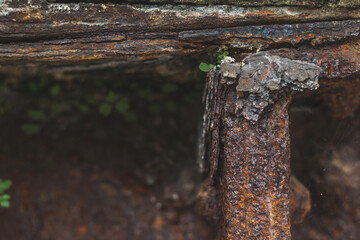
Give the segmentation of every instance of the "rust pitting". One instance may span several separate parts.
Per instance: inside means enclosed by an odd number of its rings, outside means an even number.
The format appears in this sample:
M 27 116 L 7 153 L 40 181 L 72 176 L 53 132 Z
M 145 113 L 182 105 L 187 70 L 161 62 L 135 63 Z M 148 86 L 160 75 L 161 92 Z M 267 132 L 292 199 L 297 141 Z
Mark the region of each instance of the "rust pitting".
M 267 239 L 286 240 L 291 239 L 290 228 L 290 190 L 289 186 L 290 168 L 289 124 L 287 107 L 295 90 L 314 89 L 318 88 L 318 77 L 322 69 L 313 64 L 274 56 L 263 51 L 245 58 L 242 63 L 224 63 L 218 68 L 211 72 L 209 80 L 208 100 L 205 117 L 207 124 L 204 125 L 208 132 L 205 137 L 207 146 L 205 157 L 208 161 L 208 167 L 209 177 L 205 182 L 199 194 L 201 200 L 206 201 L 204 209 L 216 214 L 220 224 L 219 239 L 223 240 L 236 239 Z M 218 197 L 219 202 L 215 205 L 213 197 Z M 306 209 L 300 213 L 306 214 Z M 220 139 L 218 144 L 213 143 Z M 212 183 L 213 188 L 209 187 Z
M 236 104 L 236 113 L 242 115 L 246 120 L 257 121 L 260 115 L 268 105 L 273 103 L 274 101 L 271 96 L 273 91 L 277 91 L 285 88 L 289 88 L 292 90 L 302 91 L 304 89 L 314 90 L 318 88 L 318 76 L 322 70 L 318 66 L 304 62 L 293 60 L 271 55 L 265 52 L 261 52 L 245 58 L 241 64 L 237 63 L 223 63 L 220 67 L 221 73 L 226 76 L 238 77 L 236 89 L 238 96 L 243 96 L 244 92 L 248 93 L 247 98 L 239 97 L 235 100 Z

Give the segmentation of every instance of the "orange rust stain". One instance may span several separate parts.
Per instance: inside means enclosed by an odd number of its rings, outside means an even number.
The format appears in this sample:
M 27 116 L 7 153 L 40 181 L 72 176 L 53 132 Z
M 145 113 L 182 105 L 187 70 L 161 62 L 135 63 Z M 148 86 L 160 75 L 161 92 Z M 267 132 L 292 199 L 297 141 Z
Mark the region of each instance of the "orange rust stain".
M 87 234 L 88 232 L 88 227 L 84 225 L 79 226 L 77 227 L 77 231 L 81 234 Z
M 107 44 L 103 47 L 107 50 L 110 50 L 115 48 L 115 44 Z
M 172 231 L 175 235 L 175 239 L 178 240 L 185 240 L 184 231 L 178 226 L 174 226 L 173 228 L 172 226 Z
M 166 223 L 164 219 L 160 216 L 156 216 L 153 222 L 152 226 L 156 231 L 160 231 L 162 228 Z
M 39 9 L 28 9 L 30 10 L 25 10 L 21 12 L 18 12 L 17 15 L 20 21 L 30 22 L 36 20 L 36 21 L 40 20 L 44 20 L 46 18 L 43 15 L 41 10 Z
M 123 35 L 119 35 L 115 37 L 110 40 L 117 41 L 124 40 L 126 37 Z
M 30 52 L 34 52 L 41 51 L 37 48 L 21 48 L 23 49 L 18 49 L 19 51 Z
M 259 11 L 254 11 L 245 15 L 246 17 L 261 16 L 266 16 L 275 15 L 276 13 L 276 12 L 269 10 L 257 10 Z

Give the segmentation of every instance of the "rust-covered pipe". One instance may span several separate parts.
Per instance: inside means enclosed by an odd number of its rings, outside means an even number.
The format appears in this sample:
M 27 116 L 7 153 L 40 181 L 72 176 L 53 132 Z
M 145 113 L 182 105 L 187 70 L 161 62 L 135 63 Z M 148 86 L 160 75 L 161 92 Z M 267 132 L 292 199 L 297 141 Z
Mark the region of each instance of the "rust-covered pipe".
M 225 116 L 222 132 L 222 138 L 224 153 L 221 168 L 221 212 L 222 220 L 221 229 L 222 239 L 226 240 L 235 239 L 267 239 L 286 240 L 290 239 L 289 197 L 290 147 L 289 149 L 290 139 L 288 125 L 288 119 L 287 106 L 289 98 L 285 96 L 269 108 L 268 112 L 255 124 L 243 118 Z
M 214 169 L 215 163 L 210 163 L 210 179 L 214 179 L 213 184 L 218 188 L 220 228 L 219 240 L 235 240 L 239 239 L 248 240 L 291 240 L 290 227 L 289 181 L 290 177 L 290 145 L 289 124 L 287 107 L 294 91 L 305 89 L 316 89 L 318 85 L 318 77 L 321 70 L 316 65 L 270 55 L 264 51 L 245 58 L 242 63 L 234 63 L 231 58 L 225 59 L 219 68 L 212 71 L 209 82 L 215 87 L 209 89 L 208 95 L 217 100 L 217 104 L 210 103 L 206 106 L 216 106 L 211 109 L 207 109 L 209 117 L 207 126 L 210 133 L 217 130 L 220 140 L 220 148 L 217 159 L 212 158 L 214 150 L 210 148 L 210 161 L 219 161 L 219 169 Z M 215 116 L 221 117 L 220 122 Z

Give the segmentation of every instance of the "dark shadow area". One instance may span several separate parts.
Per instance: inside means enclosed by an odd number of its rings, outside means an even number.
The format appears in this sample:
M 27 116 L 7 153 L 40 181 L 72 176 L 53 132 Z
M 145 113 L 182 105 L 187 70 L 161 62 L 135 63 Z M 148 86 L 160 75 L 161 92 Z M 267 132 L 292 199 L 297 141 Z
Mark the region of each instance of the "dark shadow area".
M 130 240 L 179 239 L 190 240 L 215 239 L 217 226 L 211 226 L 200 216 L 195 208 L 195 195 L 202 180 L 196 161 L 199 127 L 202 115 L 203 74 L 196 71 L 181 71 L 177 66 L 169 69 L 159 64 L 156 75 L 151 71 L 138 72 L 132 68 L 122 74 L 103 73 L 85 77 L 78 76 L 61 80 L 48 76 L 25 77 L 21 79 L 2 77 L 0 92 L 0 178 L 12 180 L 13 185 L 8 192 L 11 196 L 11 208 L 0 208 L 0 240 L 81 240 L 113 239 Z M 312 209 L 303 222 L 292 228 L 292 238 L 296 240 L 358 240 L 360 235 L 360 160 L 360 127 L 358 105 L 360 88 L 359 79 L 346 79 L 327 83 L 321 82 L 321 88 L 315 93 L 305 92 L 296 96 L 290 108 L 292 147 L 292 172 L 310 192 Z M 169 72 L 177 73 L 169 76 Z
M 302 224 L 296 225 L 292 230 L 292 239 L 341 240 L 350 239 L 355 240 L 360 238 L 360 214 L 359 210 L 360 202 L 360 123 L 359 119 L 360 113 L 358 109 L 360 84 L 358 79 L 347 79 L 328 83 L 322 82 L 317 93 L 313 94 L 307 93 L 297 96 L 290 107 L 292 144 L 292 157 L 291 162 L 293 174 L 309 189 L 311 196 L 311 210 Z
M 92 78 L 55 81 L 49 76 L 41 76 L 16 80 L 8 78 L 2 80 L 1 96 L 2 102 L 0 153 L 0 175 L 2 179 L 9 179 L 14 183 L 9 192 L 12 198 L 10 209 L 0 209 L 0 239 L 34 239 L 38 240 L 43 239 L 150 239 L 210 239 L 211 230 L 194 209 L 194 199 L 200 178 L 196 161 L 198 128 L 202 113 L 201 99 L 204 81 L 198 78 L 169 81 L 160 76 L 145 72 L 125 75 L 111 79 Z

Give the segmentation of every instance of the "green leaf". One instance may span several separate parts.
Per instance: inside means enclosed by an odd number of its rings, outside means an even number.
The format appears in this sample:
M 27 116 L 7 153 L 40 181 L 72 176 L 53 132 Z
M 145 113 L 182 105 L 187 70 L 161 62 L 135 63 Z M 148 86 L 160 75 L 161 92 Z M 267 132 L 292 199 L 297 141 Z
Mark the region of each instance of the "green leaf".
M 161 112 L 162 108 L 160 105 L 156 104 L 152 104 L 149 108 L 150 112 L 154 114 L 157 114 Z
M 9 208 L 10 206 L 10 202 L 8 200 L 4 200 L 0 199 L 0 206 L 5 208 Z
M 46 117 L 45 113 L 41 111 L 37 110 L 28 110 L 27 113 L 28 118 L 35 121 L 40 121 L 45 119 Z
M 48 79 L 46 75 L 41 75 L 40 78 L 33 81 L 28 84 L 28 89 L 29 89 L 32 94 L 38 93 L 45 88 L 48 83 Z
M 122 99 L 116 103 L 115 108 L 118 112 L 123 113 L 123 114 L 129 111 L 129 102 L 128 98 L 124 98 Z
M 125 119 L 131 122 L 137 121 L 136 120 L 137 118 L 135 113 L 130 111 L 124 114 L 123 115 Z
M 106 101 L 110 102 L 114 102 L 118 99 L 118 95 L 116 94 L 112 91 L 111 90 L 105 98 Z
M 199 69 L 204 72 L 209 72 L 214 66 L 213 64 L 209 64 L 202 62 L 201 62 L 199 66 Z
M 0 193 L 4 193 L 3 192 L 11 187 L 12 183 L 10 180 L 1 180 L 0 178 Z
M 54 85 L 56 86 L 51 87 L 50 92 L 51 96 L 55 97 L 59 95 L 61 91 L 61 87 L 58 85 Z
M 115 106 L 115 108 L 118 112 L 122 114 L 123 117 L 127 120 L 132 122 L 136 120 L 136 114 L 134 112 L 130 111 L 130 108 L 129 99 L 125 97 L 124 98 L 117 102 Z
M 77 106 L 81 112 L 85 113 L 88 112 L 89 108 L 87 105 L 82 104 L 78 103 L 80 104 L 77 104 Z
M 111 114 L 112 110 L 112 106 L 111 105 L 107 103 L 104 103 L 100 105 L 99 108 L 99 113 L 104 116 L 107 117 Z
M 10 180 L 4 180 L 0 179 L 0 207 L 2 207 L 6 208 L 10 207 L 10 203 L 9 201 L 11 197 L 7 194 L 1 194 L 5 191 L 10 188 L 11 184 L 12 184 Z
M 31 136 L 34 135 L 38 134 L 40 132 L 41 128 L 39 125 L 30 123 L 26 123 L 22 125 L 21 126 L 21 130 L 26 134 Z
M 139 89 L 137 92 L 138 95 L 142 98 L 146 98 L 150 97 L 151 93 L 152 93 L 151 90 L 152 89 L 146 88 L 142 89 Z
M 0 198 L 2 201 L 9 200 L 11 199 L 10 195 L 6 194 L 2 195 L 1 194 Z

